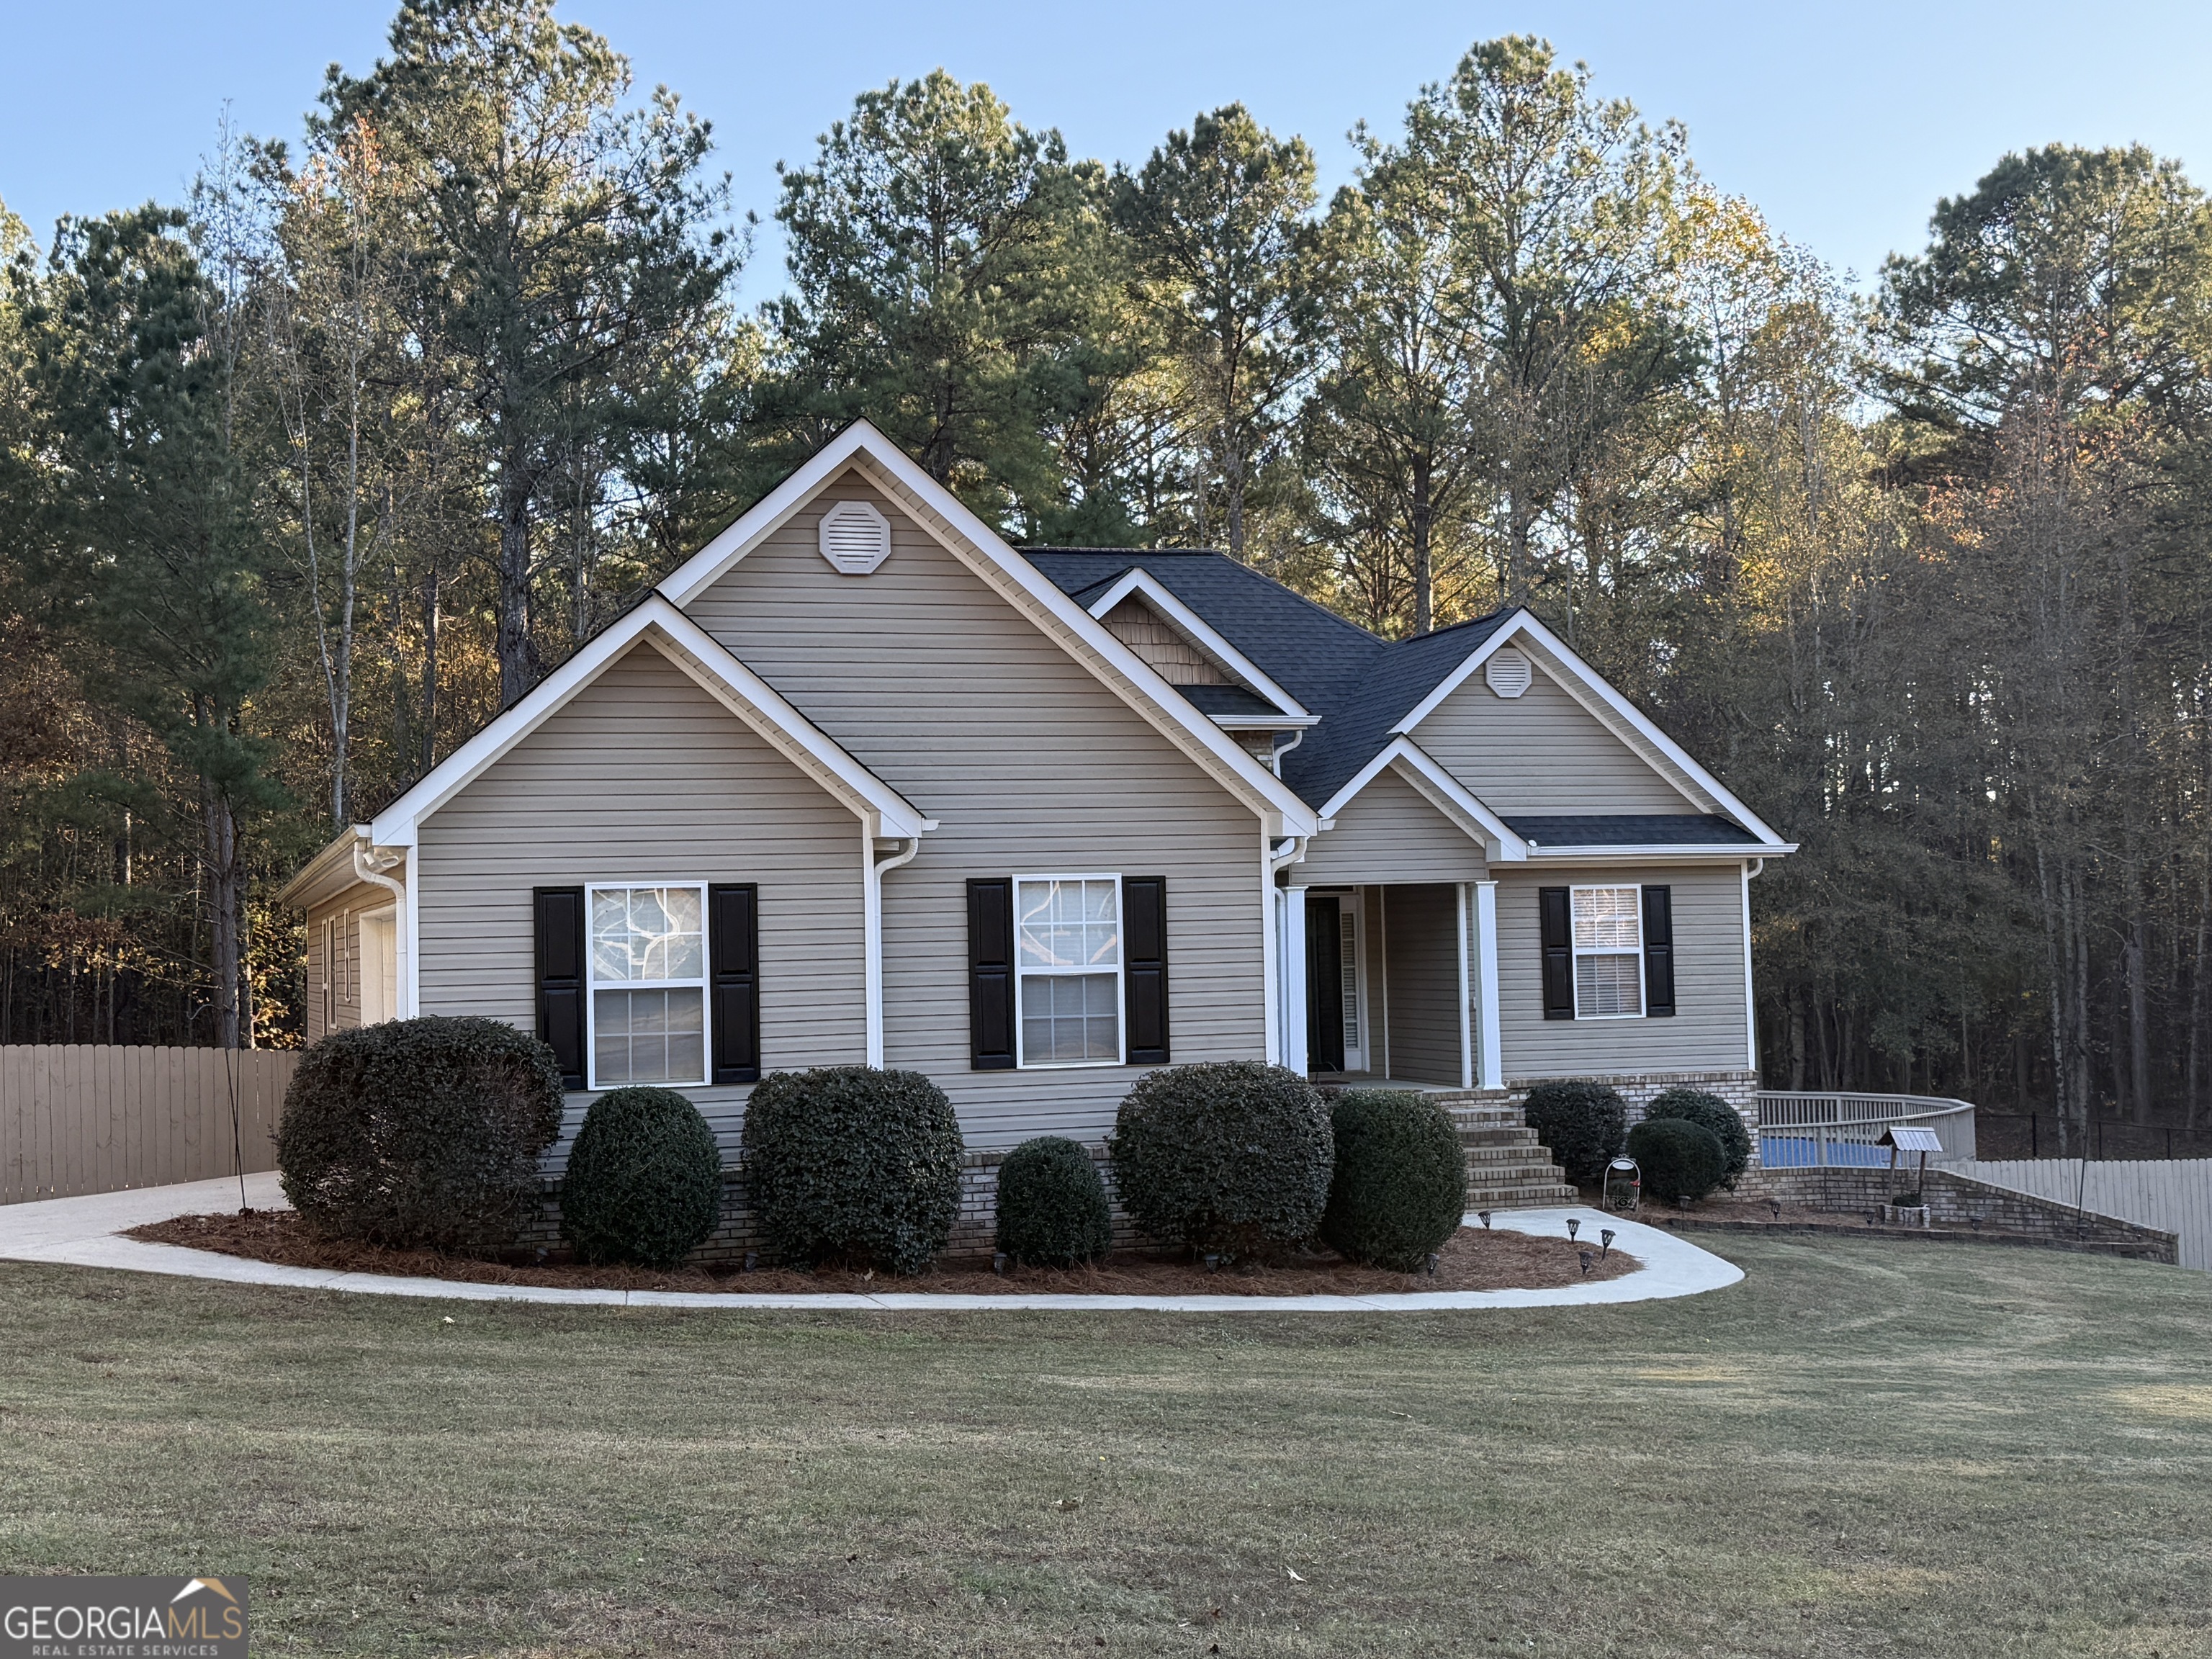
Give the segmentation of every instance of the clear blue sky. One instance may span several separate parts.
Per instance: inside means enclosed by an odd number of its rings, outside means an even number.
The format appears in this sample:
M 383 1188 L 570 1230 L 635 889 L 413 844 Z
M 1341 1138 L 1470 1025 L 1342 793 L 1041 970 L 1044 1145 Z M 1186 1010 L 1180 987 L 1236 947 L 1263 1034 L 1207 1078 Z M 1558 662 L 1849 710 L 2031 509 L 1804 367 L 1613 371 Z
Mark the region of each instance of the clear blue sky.
M 772 214 L 776 160 L 800 161 L 860 88 L 944 66 L 963 79 L 988 81 L 1029 125 L 1059 126 L 1075 153 L 1134 161 L 1197 111 L 1240 99 L 1278 131 L 1303 133 L 1320 155 L 1326 186 L 1346 175 L 1352 122 L 1391 125 L 1419 83 L 1444 76 L 1473 40 L 1516 31 L 1542 34 L 1594 69 L 1599 90 L 1688 125 L 1698 162 L 1718 185 L 1751 198 L 1784 233 L 1863 279 L 1889 251 L 1918 246 L 1935 199 L 1967 188 L 2004 150 L 2060 140 L 2087 144 L 2142 140 L 2212 183 L 2212 4 L 2112 0 L 2102 4 L 1868 0 L 1844 6 L 1708 0 L 1428 3 L 1128 0 L 1083 7 L 953 0 L 732 5 L 653 0 L 563 0 L 562 14 L 599 29 L 630 57 L 641 88 L 665 82 L 714 124 L 739 206 Z M 238 124 L 258 133 L 295 135 L 331 61 L 362 70 L 380 51 L 393 0 L 6 0 L 0 6 L 0 196 L 46 240 L 55 216 L 179 197 L 228 99 Z M 745 286 L 757 298 L 781 283 L 772 235 Z

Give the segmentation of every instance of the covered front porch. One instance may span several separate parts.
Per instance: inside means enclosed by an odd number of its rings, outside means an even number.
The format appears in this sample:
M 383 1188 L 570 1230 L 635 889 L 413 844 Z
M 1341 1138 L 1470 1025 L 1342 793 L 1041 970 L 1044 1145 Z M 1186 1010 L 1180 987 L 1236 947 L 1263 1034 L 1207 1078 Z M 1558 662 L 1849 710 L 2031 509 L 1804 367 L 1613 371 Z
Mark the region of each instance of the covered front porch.
M 1454 1091 L 1503 1086 L 1498 1040 L 1496 883 L 1481 881 L 1289 885 L 1278 891 L 1282 1051 L 1284 1064 L 1321 1082 Z

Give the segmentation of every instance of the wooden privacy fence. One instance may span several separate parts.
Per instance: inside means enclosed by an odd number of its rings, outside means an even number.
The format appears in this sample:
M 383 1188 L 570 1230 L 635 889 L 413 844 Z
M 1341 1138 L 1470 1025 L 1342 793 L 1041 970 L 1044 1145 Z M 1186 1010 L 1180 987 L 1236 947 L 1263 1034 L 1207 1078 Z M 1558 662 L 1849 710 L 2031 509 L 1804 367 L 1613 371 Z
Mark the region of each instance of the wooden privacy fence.
M 2046 1158 L 2039 1159 L 1977 1160 L 1945 1165 L 1954 1172 L 2041 1198 L 2178 1234 L 2181 1267 L 2212 1271 L 2212 1159 L 2103 1160 Z
M 0 1204 L 161 1185 L 233 1175 L 240 1167 L 234 1157 L 233 1103 L 237 1107 L 237 1146 L 246 1173 L 275 1169 L 274 1136 L 286 1091 L 301 1055 L 290 1051 L 84 1045 L 0 1045 Z

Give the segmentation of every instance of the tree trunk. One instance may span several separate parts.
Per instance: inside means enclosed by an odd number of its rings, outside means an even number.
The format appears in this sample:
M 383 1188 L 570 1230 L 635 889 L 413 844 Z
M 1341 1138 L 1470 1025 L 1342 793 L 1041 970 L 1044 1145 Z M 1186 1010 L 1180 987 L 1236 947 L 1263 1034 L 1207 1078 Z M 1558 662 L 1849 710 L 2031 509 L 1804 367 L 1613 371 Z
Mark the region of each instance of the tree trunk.
M 202 782 L 205 843 L 203 855 L 206 872 L 210 943 L 210 966 L 217 1046 L 234 1049 L 240 1046 L 240 988 L 242 963 L 242 879 L 239 866 L 236 820 L 231 804 L 217 784 L 204 778 Z
M 496 650 L 500 666 L 501 708 L 510 707 L 528 691 L 532 683 L 532 658 L 530 623 L 531 576 L 530 508 L 533 493 L 526 458 L 517 444 L 509 447 L 501 483 Z
M 1417 636 L 1425 635 L 1434 629 L 1431 460 L 1425 453 L 1414 458 L 1410 534 L 1415 609 L 1413 634 Z

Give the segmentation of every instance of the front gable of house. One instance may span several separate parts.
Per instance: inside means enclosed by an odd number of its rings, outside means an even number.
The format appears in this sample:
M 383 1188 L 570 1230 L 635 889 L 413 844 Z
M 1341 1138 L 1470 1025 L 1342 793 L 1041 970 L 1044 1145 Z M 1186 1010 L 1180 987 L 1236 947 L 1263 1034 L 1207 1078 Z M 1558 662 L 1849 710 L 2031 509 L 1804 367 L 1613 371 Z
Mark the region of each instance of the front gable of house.
M 1621 736 L 1590 712 L 1545 665 L 1524 657 L 1528 670 L 1507 675 L 1470 674 L 1417 721 L 1409 733 L 1421 748 L 1495 812 L 1504 816 L 1685 814 L 1711 811 L 1710 804 L 1690 797 L 1662 775 Z

